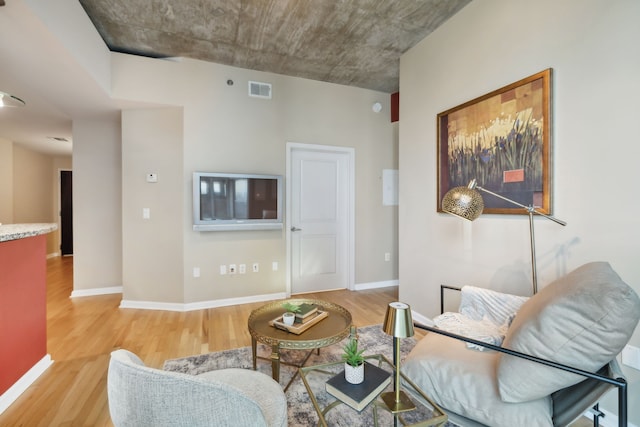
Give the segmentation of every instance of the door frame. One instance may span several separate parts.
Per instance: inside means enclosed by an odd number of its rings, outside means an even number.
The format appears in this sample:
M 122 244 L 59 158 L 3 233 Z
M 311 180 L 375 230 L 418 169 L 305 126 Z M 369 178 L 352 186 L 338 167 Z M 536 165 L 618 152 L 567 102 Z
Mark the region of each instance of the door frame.
M 347 189 L 347 221 L 346 244 L 347 254 L 346 271 L 348 290 L 355 290 L 355 149 L 351 147 L 334 146 L 291 142 L 286 142 L 286 193 L 285 222 L 286 256 L 287 263 L 286 272 L 286 296 L 290 298 L 292 289 L 291 234 L 291 211 L 292 207 L 291 164 L 292 152 L 298 150 L 304 150 L 310 152 L 330 152 L 342 154 L 346 154 L 349 172 L 346 178 L 348 182 Z

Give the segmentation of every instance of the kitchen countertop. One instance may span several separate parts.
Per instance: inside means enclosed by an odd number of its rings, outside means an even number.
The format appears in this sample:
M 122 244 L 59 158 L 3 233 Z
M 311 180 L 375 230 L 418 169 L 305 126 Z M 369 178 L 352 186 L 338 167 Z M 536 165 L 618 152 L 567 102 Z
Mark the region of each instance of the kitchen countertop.
M 53 223 L 24 223 L 20 224 L 4 224 L 0 225 L 0 242 L 20 239 L 24 238 L 48 233 L 57 229 L 57 224 Z

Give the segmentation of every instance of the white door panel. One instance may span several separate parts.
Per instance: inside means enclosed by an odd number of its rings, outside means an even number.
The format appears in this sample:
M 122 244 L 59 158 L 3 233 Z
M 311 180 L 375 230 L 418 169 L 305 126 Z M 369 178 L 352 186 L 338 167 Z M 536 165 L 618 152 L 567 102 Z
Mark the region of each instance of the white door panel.
M 301 159 L 299 166 L 299 179 L 297 195 L 300 199 L 299 208 L 300 208 L 299 219 L 301 221 L 319 225 L 325 223 L 331 227 L 335 226 L 338 213 L 336 212 L 337 206 L 337 170 L 338 164 L 334 161 L 320 161 L 309 159 Z
M 300 276 L 305 277 L 322 274 L 337 274 L 336 251 L 336 238 L 332 235 L 314 235 L 301 239 L 300 247 Z
M 299 148 L 291 151 L 290 170 L 290 202 L 291 288 L 292 293 L 311 292 L 349 287 L 349 228 L 350 200 L 351 194 L 349 181 L 351 161 L 348 153 L 337 151 Z

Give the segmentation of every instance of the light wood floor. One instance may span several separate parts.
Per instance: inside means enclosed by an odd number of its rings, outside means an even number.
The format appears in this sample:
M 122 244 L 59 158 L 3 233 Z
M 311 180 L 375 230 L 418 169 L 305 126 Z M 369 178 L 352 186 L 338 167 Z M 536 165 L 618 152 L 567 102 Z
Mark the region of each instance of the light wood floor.
M 48 426 L 113 426 L 109 416 L 106 389 L 107 372 L 110 351 L 124 347 L 139 355 L 149 366 L 160 368 L 165 360 L 250 345 L 246 322 L 250 312 L 264 303 L 256 303 L 182 313 L 174 312 L 118 308 L 121 298 L 121 294 L 71 299 L 73 272 L 73 258 L 67 257 L 47 260 L 47 321 L 48 351 L 54 361 L 52 366 L 0 416 L 0 427 L 23 426 L 27 427 Z M 339 303 L 352 313 L 354 324 L 360 327 L 382 322 L 387 304 L 397 299 L 396 287 L 377 290 L 354 292 L 344 290 L 304 295 Z M 572 427 L 591 425 L 586 418 Z
M 166 359 L 174 358 L 251 345 L 246 323 L 250 312 L 265 303 L 256 303 L 187 312 L 174 312 L 118 308 L 121 300 L 120 294 L 69 299 L 73 286 L 73 258 L 51 258 L 47 263 L 47 349 L 55 363 L 0 416 L 0 426 L 112 426 L 109 415 L 106 391 L 107 370 L 110 352 L 121 347 L 137 353 L 149 366 L 160 368 Z M 353 292 L 344 290 L 304 295 L 337 303 L 350 310 L 355 325 L 360 326 L 382 323 L 387 304 L 397 299 L 396 287 L 377 290 Z

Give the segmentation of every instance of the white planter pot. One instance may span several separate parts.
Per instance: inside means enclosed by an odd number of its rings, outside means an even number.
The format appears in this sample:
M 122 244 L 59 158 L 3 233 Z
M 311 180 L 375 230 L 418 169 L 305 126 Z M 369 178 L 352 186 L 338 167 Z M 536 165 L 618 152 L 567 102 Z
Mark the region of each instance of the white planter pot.
M 364 380 L 364 363 L 363 363 L 356 367 L 352 366 L 345 362 L 345 377 L 346 381 L 352 384 L 361 384 Z
M 291 312 L 287 312 L 283 314 L 283 323 L 290 326 L 293 325 L 295 318 L 295 314 Z

